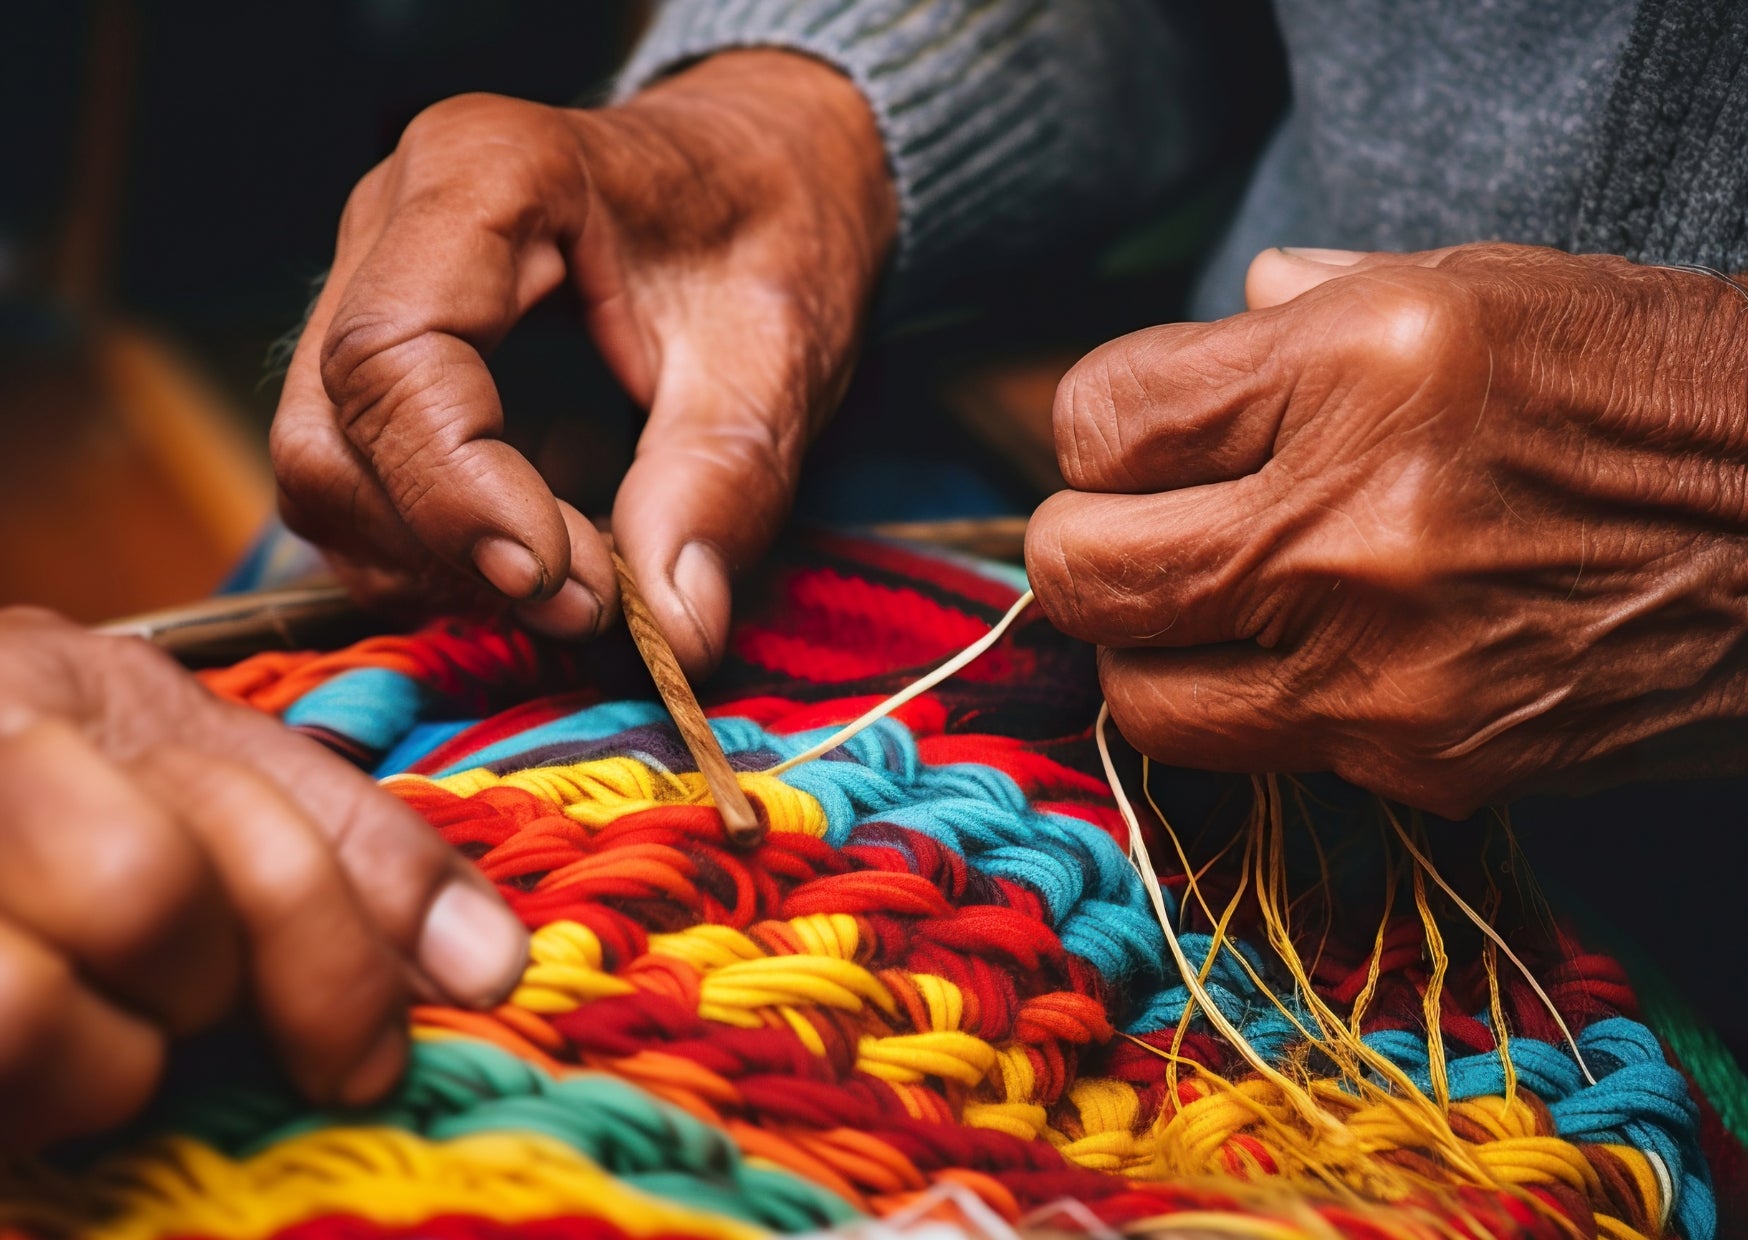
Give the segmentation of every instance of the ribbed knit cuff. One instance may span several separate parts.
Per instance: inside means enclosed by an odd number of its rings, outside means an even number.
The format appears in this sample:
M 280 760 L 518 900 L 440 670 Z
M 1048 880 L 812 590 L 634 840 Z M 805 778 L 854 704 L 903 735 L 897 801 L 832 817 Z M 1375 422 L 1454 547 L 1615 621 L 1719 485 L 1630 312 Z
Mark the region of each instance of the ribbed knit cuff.
M 847 74 L 868 100 L 884 140 L 900 208 L 899 236 L 888 298 L 913 309 L 937 286 L 993 264 L 1025 256 L 1038 247 L 1055 248 L 1133 210 L 1136 196 L 1156 190 L 1190 157 L 1184 117 L 1152 83 L 1169 79 L 1183 49 L 1171 45 L 1152 5 L 1125 0 L 671 0 L 658 8 L 648 32 L 619 78 L 614 97 L 622 99 L 653 80 L 719 50 L 741 47 L 778 47 L 811 55 Z

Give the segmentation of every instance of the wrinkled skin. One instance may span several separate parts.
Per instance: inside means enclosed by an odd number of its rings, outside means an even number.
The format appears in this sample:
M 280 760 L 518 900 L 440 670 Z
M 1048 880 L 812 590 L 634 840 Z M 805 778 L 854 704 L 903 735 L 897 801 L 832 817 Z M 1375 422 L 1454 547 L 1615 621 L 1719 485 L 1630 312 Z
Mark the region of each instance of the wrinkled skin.
M 564 286 L 582 303 L 587 336 L 649 420 L 610 517 L 614 539 L 688 670 L 704 672 L 721 656 L 729 618 L 731 577 L 765 550 L 787 515 L 808 441 L 844 391 L 872 290 L 896 229 L 896 204 L 871 114 L 851 83 L 817 62 L 785 52 L 749 51 L 719 55 L 607 110 L 564 109 L 486 95 L 445 100 L 414 119 L 391 157 L 361 180 L 346 206 L 331 272 L 291 363 L 271 439 L 287 522 L 331 551 L 357 594 L 374 601 L 410 591 L 440 600 L 479 586 L 516 605 L 526 622 L 559 636 L 587 637 L 611 621 L 617 592 L 605 540 L 583 515 L 554 497 L 531 464 L 499 438 L 505 417 L 484 358 L 532 305 Z
M 0 1148 L 27 1148 L 112 1126 L 138 1111 L 157 1084 L 169 1039 L 210 1026 L 242 1005 L 254 1009 L 296 1083 L 315 1101 L 371 1102 L 394 1083 L 406 1058 L 405 1005 L 411 995 L 483 1007 L 503 998 L 526 960 L 526 934 L 489 885 L 405 806 L 338 757 L 254 711 L 217 700 L 161 653 L 138 641 L 94 635 L 43 611 L 0 609 L 0 967 Z
M 1245 771 L 1330 769 L 1381 793 L 1452 816 L 1521 791 L 1742 768 L 1745 469 L 1743 302 L 1719 281 L 1608 259 L 1489 244 L 1418 255 L 1264 254 L 1250 273 L 1250 312 L 1219 323 L 1155 327 L 1097 349 L 1062 384 L 1056 415 L 1066 491 L 1034 518 L 1027 558 L 1042 609 L 1066 631 L 1101 645 L 1104 683 L 1120 728 L 1140 747 L 1171 763 Z M 613 533 L 690 671 L 708 670 L 723 650 L 732 575 L 759 555 L 783 519 L 809 437 L 841 393 L 897 216 L 877 130 L 853 85 L 822 65 L 778 51 L 715 55 L 618 107 L 588 113 L 472 96 L 427 111 L 348 204 L 332 276 L 293 363 L 273 442 L 291 522 L 337 551 L 361 591 L 487 584 L 539 628 L 582 637 L 610 620 L 614 592 L 601 537 L 497 437 L 503 416 L 482 357 L 531 303 L 566 284 L 582 299 L 590 338 L 650 418 L 612 513 Z
M 585 112 L 475 95 L 428 109 L 348 201 L 332 271 L 290 368 L 272 442 L 287 520 L 329 547 L 360 594 L 446 601 L 492 593 L 548 632 L 584 637 L 610 621 L 617 599 L 605 541 L 582 515 L 557 501 L 529 463 L 497 438 L 504 417 L 483 358 L 529 307 L 563 285 L 582 303 L 587 335 L 650 418 L 612 516 L 615 539 L 688 666 L 703 671 L 722 654 L 732 573 L 761 552 L 785 516 L 807 441 L 841 393 L 897 215 L 877 136 L 862 98 L 836 73 L 796 55 L 750 52 L 715 58 L 617 108 Z M 43 612 L 0 612 L 0 1146 L 23 1149 L 115 1125 L 140 1109 L 160 1077 L 168 1042 L 249 1007 L 274 1041 L 294 1081 L 317 1102 L 366 1103 L 391 1087 L 406 1062 L 405 1005 L 414 997 L 483 1007 L 501 1000 L 526 964 L 527 935 L 490 886 L 404 805 L 334 755 L 255 712 L 216 700 L 161 654 L 140 643 L 96 636 Z
M 1381 794 L 1452 817 L 1527 790 L 1748 769 L 1748 348 L 1748 307 L 1733 289 L 1706 276 L 1533 248 L 1483 244 L 1413 255 L 1272 251 L 1258 257 L 1248 277 L 1249 312 L 1217 323 L 1160 326 L 1113 341 L 1090 354 L 1061 383 L 1056 406 L 1057 450 L 1071 487 L 1042 505 L 1028 530 L 1027 563 L 1043 609 L 1065 631 L 1101 645 L 1101 678 L 1117 725 L 1139 749 L 1172 764 L 1240 771 L 1330 770 Z

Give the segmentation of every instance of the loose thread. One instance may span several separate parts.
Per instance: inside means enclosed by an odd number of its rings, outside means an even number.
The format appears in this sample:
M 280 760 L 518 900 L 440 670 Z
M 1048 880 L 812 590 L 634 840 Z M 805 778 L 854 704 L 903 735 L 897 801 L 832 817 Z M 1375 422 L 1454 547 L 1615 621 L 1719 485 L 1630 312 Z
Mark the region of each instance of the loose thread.
M 1115 768 L 1107 740 L 1108 703 L 1102 703 L 1094 728 L 1096 745 L 1121 816 L 1128 828 L 1131 856 L 1184 984 L 1211 1022 L 1249 1065 L 1283 1093 L 1306 1124 L 1325 1130 L 1327 1135 L 1344 1141 L 1350 1139 L 1338 1119 L 1326 1112 L 1307 1091 L 1269 1064 L 1214 1003 L 1190 963 L 1173 928 L 1156 872 L 1153 868 L 1139 821 Z
M 1414 860 L 1443 892 L 1483 934 L 1499 948 L 1519 971 L 1543 1004 L 1560 1030 L 1577 1064 L 1588 1083 L 1594 1085 L 1598 1082 L 1584 1059 L 1575 1037 L 1564 1018 L 1538 980 L 1500 934 L 1477 913 L 1451 886 L 1423 852 L 1417 848 L 1401 823 L 1386 807 L 1387 819 L 1405 848 Z
M 1034 592 L 1028 588 L 986 634 L 928 674 L 896 693 L 812 747 L 768 769 L 764 773 L 775 776 L 818 758 L 842 746 L 872 725 L 952 676 L 979 657 L 999 641 L 1019 616 L 1034 601 Z

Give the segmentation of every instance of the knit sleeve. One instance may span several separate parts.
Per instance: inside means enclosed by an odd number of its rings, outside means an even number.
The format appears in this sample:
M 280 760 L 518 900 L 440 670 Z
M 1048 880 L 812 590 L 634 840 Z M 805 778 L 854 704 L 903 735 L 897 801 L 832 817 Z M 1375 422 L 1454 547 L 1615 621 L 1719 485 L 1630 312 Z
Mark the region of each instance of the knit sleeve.
M 1194 113 L 1202 96 L 1193 41 L 1169 4 L 1142 0 L 670 0 L 660 6 L 615 88 L 619 97 L 708 54 L 732 47 L 781 47 L 817 57 L 844 72 L 867 97 L 883 136 L 901 207 L 900 235 L 888 298 L 913 308 L 933 290 L 998 265 L 1060 251 L 1104 237 L 1150 212 L 1194 164 L 1209 132 Z

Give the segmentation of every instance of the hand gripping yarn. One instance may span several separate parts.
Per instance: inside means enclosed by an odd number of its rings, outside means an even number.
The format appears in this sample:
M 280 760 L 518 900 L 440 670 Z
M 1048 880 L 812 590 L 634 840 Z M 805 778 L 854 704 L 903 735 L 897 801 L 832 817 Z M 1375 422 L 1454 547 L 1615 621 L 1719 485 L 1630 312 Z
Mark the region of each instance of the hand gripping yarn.
M 703 780 L 624 644 L 567 649 L 494 624 L 452 622 L 326 654 L 270 654 L 207 675 L 211 689 L 274 714 L 371 770 L 490 878 L 533 932 L 530 962 L 511 999 L 493 1012 L 416 1008 L 408 1076 L 380 1106 L 324 1113 L 300 1101 L 242 1033 L 217 1034 L 135 1128 L 102 1143 L 0 1170 L 0 1225 L 19 1235 L 314 1240 L 398 1236 L 736 1240 L 834 1230 L 881 1238 L 940 1221 L 981 1236 L 1040 1230 L 1302 1238 L 1713 1237 L 1743 1150 L 1639 1013 L 1626 973 L 1499 882 L 1500 845 L 1366 812 L 1333 814 L 1281 780 L 1213 787 L 1176 772 L 1152 772 L 1143 813 L 1133 837 L 1100 763 L 1092 656 L 1029 615 L 962 670 L 825 753 L 785 766 L 989 631 L 1024 586 L 1003 569 L 823 536 L 789 551 L 753 586 L 723 671 L 703 694 L 714 731 L 771 833 L 751 852 L 730 847 Z

